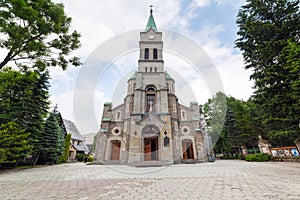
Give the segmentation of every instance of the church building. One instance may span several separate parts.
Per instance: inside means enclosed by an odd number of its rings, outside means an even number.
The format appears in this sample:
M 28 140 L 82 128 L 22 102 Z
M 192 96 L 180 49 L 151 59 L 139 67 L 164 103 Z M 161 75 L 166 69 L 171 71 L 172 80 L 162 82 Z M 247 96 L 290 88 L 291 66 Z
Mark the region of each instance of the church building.
M 199 106 L 197 102 L 190 102 L 189 107 L 178 103 L 178 99 L 175 94 L 175 80 L 164 70 L 162 33 L 157 29 L 151 8 L 146 30 L 140 33 L 139 50 L 140 50 L 137 70 L 128 81 L 128 87 L 126 96 L 123 104 L 113 107 L 111 102 L 105 103 L 96 145 L 95 162 L 102 164 L 126 164 L 135 166 L 160 165 L 167 165 L 179 163 L 187 163 L 206 162 L 209 149 L 205 130 L 202 126 L 201 115 L 199 112 Z

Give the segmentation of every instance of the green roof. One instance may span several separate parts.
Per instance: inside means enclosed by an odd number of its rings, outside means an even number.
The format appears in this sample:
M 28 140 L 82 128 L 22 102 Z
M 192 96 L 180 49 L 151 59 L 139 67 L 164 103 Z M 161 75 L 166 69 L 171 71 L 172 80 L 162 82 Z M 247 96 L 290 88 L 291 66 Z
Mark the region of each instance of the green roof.
M 105 106 L 109 106 L 112 105 L 112 102 L 105 102 L 104 104 Z
M 165 77 L 168 79 L 172 79 L 172 78 L 166 71 L 165 73 Z
M 105 117 L 101 119 L 103 120 L 101 121 L 110 121 L 111 119 L 107 117 Z
M 133 75 L 129 78 L 131 79 L 135 79 L 137 77 L 137 73 L 136 70 L 134 74 L 131 74 Z
M 157 31 L 157 30 L 153 15 L 152 14 L 152 8 L 150 11 L 150 14 L 146 28 L 145 32 L 146 31 L 147 32 L 151 27 L 156 33 Z

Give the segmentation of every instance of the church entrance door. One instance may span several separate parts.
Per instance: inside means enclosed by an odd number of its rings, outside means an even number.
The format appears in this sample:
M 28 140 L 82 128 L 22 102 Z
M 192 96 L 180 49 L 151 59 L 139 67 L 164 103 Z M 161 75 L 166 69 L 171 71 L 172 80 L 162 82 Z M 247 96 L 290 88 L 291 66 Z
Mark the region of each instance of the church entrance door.
M 121 141 L 117 140 L 113 140 L 112 142 L 111 140 L 111 155 L 110 160 L 119 160 L 120 154 Z
M 192 140 L 186 139 L 182 141 L 182 146 L 183 158 L 184 160 L 189 159 L 194 159 L 193 145 Z
M 144 161 L 158 160 L 158 137 L 154 137 L 152 138 L 144 138 Z

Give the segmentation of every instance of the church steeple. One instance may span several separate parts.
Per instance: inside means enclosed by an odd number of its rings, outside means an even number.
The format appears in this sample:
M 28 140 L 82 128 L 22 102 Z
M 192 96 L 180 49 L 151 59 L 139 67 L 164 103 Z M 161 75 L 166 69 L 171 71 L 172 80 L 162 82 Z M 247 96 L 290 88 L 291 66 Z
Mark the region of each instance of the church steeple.
M 153 15 L 152 13 L 153 13 L 152 7 L 153 7 L 151 4 L 150 9 L 150 14 L 146 28 L 145 32 L 146 32 L 151 28 L 155 31 L 157 32 L 157 30 Z

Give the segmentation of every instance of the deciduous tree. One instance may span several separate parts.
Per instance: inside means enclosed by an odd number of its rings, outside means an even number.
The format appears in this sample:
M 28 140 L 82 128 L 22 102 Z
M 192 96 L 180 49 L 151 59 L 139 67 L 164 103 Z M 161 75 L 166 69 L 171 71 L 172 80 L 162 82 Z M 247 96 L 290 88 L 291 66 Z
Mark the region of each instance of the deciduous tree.
M 35 67 L 42 71 L 49 66 L 59 66 L 66 70 L 67 65 L 70 64 L 77 66 L 81 64 L 78 57 L 71 57 L 71 52 L 79 48 L 80 44 L 79 40 L 80 34 L 76 31 L 70 31 L 71 22 L 71 18 L 66 16 L 63 4 L 54 3 L 50 0 L 0 0 L 0 47 L 7 50 L 6 56 L 3 56 L 0 61 L 0 69 L 2 69 L 8 62 L 13 61 L 19 66 L 26 67 Z

